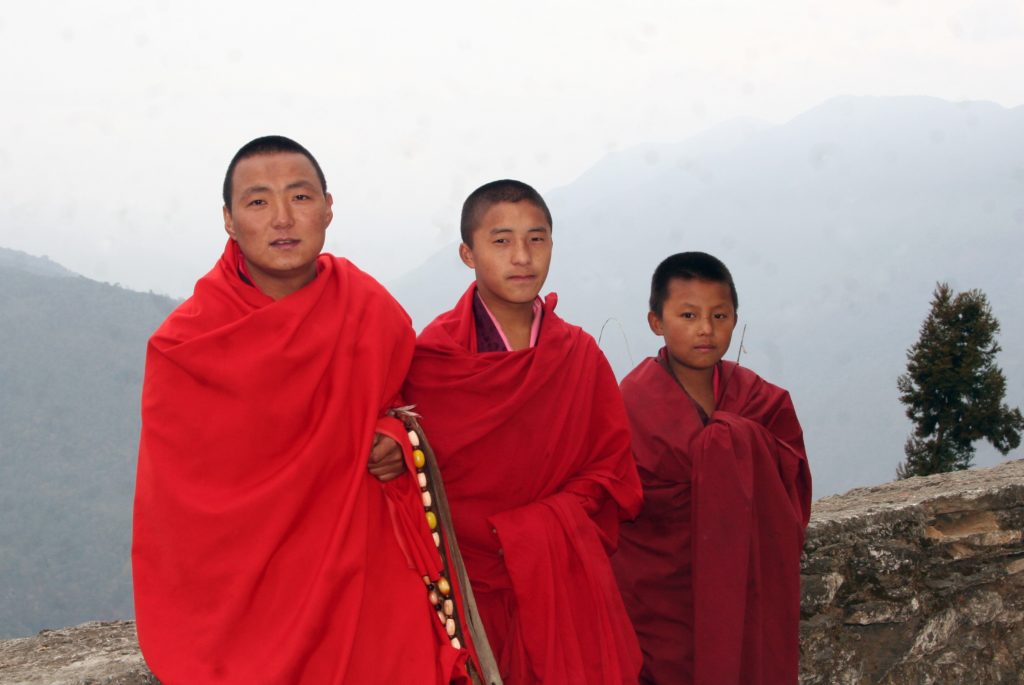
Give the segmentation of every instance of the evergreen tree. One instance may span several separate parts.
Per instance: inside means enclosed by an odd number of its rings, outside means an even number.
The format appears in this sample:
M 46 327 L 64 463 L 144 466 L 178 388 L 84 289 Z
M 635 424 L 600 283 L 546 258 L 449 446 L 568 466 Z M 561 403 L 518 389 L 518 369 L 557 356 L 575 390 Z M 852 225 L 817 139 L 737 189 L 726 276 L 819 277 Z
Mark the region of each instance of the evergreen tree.
M 1001 349 L 995 340 L 1000 328 L 984 293 L 976 289 L 956 294 L 946 283 L 938 283 L 934 293 L 930 311 L 921 328 L 919 340 L 907 351 L 907 371 L 897 381 L 901 401 L 907 406 L 906 414 L 916 426 L 905 444 L 906 459 L 897 469 L 897 477 L 903 478 L 969 468 L 973 461 L 976 440 L 985 439 L 1004 455 L 1020 445 L 1024 419 L 1019 408 L 1010 409 L 1004 402 L 1006 381 L 994 358 Z

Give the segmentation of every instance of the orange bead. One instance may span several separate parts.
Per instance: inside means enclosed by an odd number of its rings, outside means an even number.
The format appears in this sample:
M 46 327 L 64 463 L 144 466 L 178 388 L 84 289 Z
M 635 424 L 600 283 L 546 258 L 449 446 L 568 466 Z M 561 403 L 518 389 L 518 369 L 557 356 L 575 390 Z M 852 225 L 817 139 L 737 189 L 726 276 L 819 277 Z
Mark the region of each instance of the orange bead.
M 441 593 L 442 595 L 447 596 L 451 593 L 451 586 L 449 582 L 445 577 L 441 576 L 438 580 L 436 584 L 437 588 Z
M 437 519 L 435 514 L 431 511 L 426 511 L 426 518 L 430 529 L 433 530 L 437 528 Z
M 425 464 L 425 455 L 423 451 L 416 448 L 413 452 L 413 457 L 414 465 L 418 468 L 423 468 Z

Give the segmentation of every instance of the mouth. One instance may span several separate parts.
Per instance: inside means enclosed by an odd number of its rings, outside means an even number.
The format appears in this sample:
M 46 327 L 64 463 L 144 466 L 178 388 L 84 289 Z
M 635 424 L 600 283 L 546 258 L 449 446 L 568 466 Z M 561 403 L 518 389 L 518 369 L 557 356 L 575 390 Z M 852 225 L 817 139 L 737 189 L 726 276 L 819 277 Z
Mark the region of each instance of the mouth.
M 535 275 L 531 274 L 524 275 L 512 275 L 508 277 L 508 280 L 515 282 L 526 282 L 531 281 L 535 279 Z
M 281 238 L 273 241 L 270 244 L 271 247 L 284 248 L 288 248 L 297 245 L 301 242 L 299 239 L 285 238 Z

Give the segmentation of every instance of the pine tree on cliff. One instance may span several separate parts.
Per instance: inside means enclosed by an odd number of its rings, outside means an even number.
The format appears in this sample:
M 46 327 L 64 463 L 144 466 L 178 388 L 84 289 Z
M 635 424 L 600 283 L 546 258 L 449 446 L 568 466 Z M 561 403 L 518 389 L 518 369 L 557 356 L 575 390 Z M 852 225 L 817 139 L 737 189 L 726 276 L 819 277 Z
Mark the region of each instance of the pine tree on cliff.
M 1004 455 L 1020 445 L 1024 419 L 1019 408 L 1010 408 L 1005 402 L 1006 378 L 994 360 L 1000 348 L 995 339 L 1000 327 L 984 294 L 977 289 L 955 294 L 946 283 L 938 283 L 934 292 L 930 311 L 921 328 L 919 340 L 908 350 L 907 372 L 899 377 L 897 384 L 901 401 L 907 406 L 906 414 L 916 426 L 905 444 L 906 460 L 897 467 L 897 478 L 904 478 L 969 468 L 973 461 L 976 440 L 986 439 Z

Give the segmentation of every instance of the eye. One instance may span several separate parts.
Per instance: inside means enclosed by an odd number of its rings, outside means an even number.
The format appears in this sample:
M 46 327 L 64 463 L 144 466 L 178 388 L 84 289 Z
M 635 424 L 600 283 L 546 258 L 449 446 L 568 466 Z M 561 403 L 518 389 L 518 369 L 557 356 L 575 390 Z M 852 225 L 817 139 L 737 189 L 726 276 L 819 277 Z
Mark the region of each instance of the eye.
M 257 198 L 250 201 L 247 205 L 248 206 L 261 206 L 266 204 L 266 201 L 262 199 Z
M 537 243 L 542 243 L 546 242 L 546 236 L 540 235 L 536 235 L 531 237 L 532 242 Z
M 730 318 L 728 314 L 722 313 L 715 313 L 715 318 L 719 320 L 726 320 Z
M 687 319 L 692 319 L 696 318 L 696 315 L 692 312 L 683 312 L 681 315 L 682 318 Z
M 504 244 L 508 244 L 510 242 L 508 238 L 498 238 L 493 241 L 493 244 L 504 245 Z
M 308 200 L 312 197 L 306 194 L 297 194 L 294 199 L 299 200 Z

